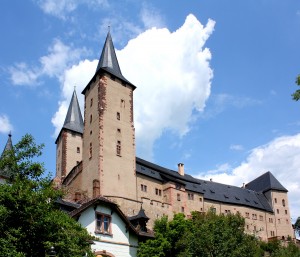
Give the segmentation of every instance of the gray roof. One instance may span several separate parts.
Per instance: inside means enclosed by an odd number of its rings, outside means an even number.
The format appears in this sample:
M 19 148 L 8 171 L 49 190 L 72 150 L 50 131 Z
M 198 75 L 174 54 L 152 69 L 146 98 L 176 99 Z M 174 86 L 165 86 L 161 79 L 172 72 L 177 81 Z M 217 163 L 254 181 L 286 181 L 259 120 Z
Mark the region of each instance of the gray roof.
M 259 192 L 263 192 L 263 193 L 270 190 L 275 190 L 279 191 L 288 192 L 288 190 L 284 187 L 282 185 L 274 176 L 270 171 L 269 171 L 264 174 L 260 176 L 252 181 L 245 185 L 246 188 Z
M 82 116 L 76 93 L 76 91 L 74 90 L 70 104 L 68 110 L 64 123 L 63 128 L 68 129 L 72 131 L 77 132 L 83 134 L 84 125 Z
M 13 135 L 9 134 L 8 137 L 8 139 L 3 151 L 0 158 L 1 160 L 4 156 L 5 152 L 13 150 L 13 146 L 11 136 Z M 8 169 L 8 167 L 5 167 L 1 170 L 0 168 L 0 176 L 5 177 L 7 178 L 11 176 L 11 172 Z
M 148 221 L 149 219 L 149 217 L 145 214 L 145 210 L 141 207 L 141 208 L 138 214 L 134 216 L 126 217 L 129 218 L 127 219 L 131 221 L 134 220 L 143 219 Z
M 13 146 L 11 138 L 12 135 L 10 133 L 8 136 L 8 139 L 3 151 L 1 155 L 1 159 L 3 157 L 5 152 L 8 151 L 9 151 L 13 149 Z
M 245 206 L 263 210 L 269 212 L 273 212 L 272 208 L 267 199 L 263 193 L 252 190 L 247 189 L 234 186 L 227 185 L 211 181 L 207 181 L 195 178 L 187 174 L 182 176 L 176 171 L 165 168 L 149 162 L 137 157 L 136 160 L 136 169 L 137 173 L 155 179 L 164 183 L 171 181 L 172 182 L 184 186 L 186 190 L 202 194 L 205 199 L 213 201 Z
M 104 70 L 120 79 L 121 80 L 129 84 L 135 88 L 135 86 L 130 82 L 122 75 L 120 67 L 118 62 L 110 32 L 108 32 L 103 48 L 98 64 L 96 71 L 96 74 L 100 69 Z

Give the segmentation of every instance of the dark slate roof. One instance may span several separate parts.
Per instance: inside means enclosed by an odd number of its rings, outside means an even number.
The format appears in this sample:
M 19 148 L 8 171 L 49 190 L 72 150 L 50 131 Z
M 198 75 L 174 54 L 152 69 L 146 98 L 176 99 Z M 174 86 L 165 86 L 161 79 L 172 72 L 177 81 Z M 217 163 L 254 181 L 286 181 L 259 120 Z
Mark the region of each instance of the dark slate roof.
M 269 171 L 264 174 L 245 185 L 246 188 L 259 192 L 265 192 L 271 190 L 275 190 L 279 191 L 288 192 L 288 190 L 284 187 L 282 185 L 274 176 L 274 175 Z
M 9 151 L 13 149 L 13 146 L 11 136 L 13 135 L 9 134 L 8 137 L 8 139 L 3 151 L 1 155 L 1 159 L 2 158 L 5 152 L 8 151 Z
M 13 135 L 9 134 L 8 137 L 8 139 L 3 151 L 0 158 L 1 159 L 3 158 L 6 151 L 10 151 L 13 150 L 13 146 L 11 136 Z M 9 178 L 11 176 L 11 172 L 9 171 L 7 167 L 5 167 L 2 171 L 0 168 L 0 176 L 7 178 Z
M 63 128 L 69 129 L 69 130 L 83 134 L 84 125 L 82 116 L 79 105 L 78 100 L 75 89 L 74 91 L 71 100 L 66 117 L 64 123 Z
M 131 220 L 136 220 L 140 219 L 149 220 L 149 216 L 148 218 L 147 215 L 145 213 L 144 209 L 142 209 L 142 206 L 138 214 L 134 216 L 128 217 L 128 220 L 133 221 Z
M 99 61 L 97 66 L 96 73 L 100 70 L 102 69 L 118 78 L 123 81 L 129 84 L 135 88 L 136 87 L 123 76 L 118 62 L 110 32 L 108 32 L 102 51 Z
M 80 108 L 77 96 L 76 91 L 74 90 L 70 103 L 67 113 L 64 123 L 64 124 L 55 142 L 55 144 L 57 143 L 58 139 L 59 139 L 63 129 L 66 129 L 76 133 L 83 134 L 84 126 L 84 124 Z
M 149 162 L 137 157 L 136 160 L 136 169 L 137 173 L 155 179 L 164 183 L 171 181 L 172 182 L 184 186 L 186 190 L 202 194 L 204 198 L 208 200 L 226 203 L 231 204 L 241 205 L 258 209 L 264 210 L 269 212 L 273 212 L 273 211 L 267 199 L 261 192 L 257 192 L 253 190 L 218 183 L 211 181 L 207 181 L 195 178 L 187 174 L 183 176 L 179 175 L 177 171 L 171 170 L 157 165 Z

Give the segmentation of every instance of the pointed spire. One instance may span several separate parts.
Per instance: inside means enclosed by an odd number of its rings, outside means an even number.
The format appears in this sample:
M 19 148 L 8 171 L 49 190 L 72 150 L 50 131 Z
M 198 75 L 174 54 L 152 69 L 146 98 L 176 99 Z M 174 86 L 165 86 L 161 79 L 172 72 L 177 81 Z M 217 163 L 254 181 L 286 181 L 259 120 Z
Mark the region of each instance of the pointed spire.
M 12 136 L 11 133 L 11 131 L 8 136 L 8 139 L 3 151 L 1 157 L 3 157 L 5 152 L 8 151 L 12 150 L 13 148 L 11 136 Z
M 74 90 L 70 104 L 68 110 L 64 123 L 63 128 L 65 128 L 79 133 L 83 133 L 84 124 L 83 121 L 82 115 L 80 109 L 76 92 L 74 87 Z
M 101 69 L 105 70 L 106 71 L 120 79 L 125 82 L 135 87 L 132 83 L 131 83 L 122 75 L 120 67 L 117 58 L 115 50 L 109 29 L 102 51 L 98 64 L 96 71 L 96 73 Z

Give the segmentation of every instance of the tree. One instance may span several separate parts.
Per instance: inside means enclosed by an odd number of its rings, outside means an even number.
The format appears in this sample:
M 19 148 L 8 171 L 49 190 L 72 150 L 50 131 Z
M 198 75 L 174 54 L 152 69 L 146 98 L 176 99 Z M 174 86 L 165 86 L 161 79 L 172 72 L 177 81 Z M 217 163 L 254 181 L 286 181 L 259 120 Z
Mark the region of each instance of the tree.
M 14 146 L 12 150 L 5 152 L 0 160 L 0 170 L 8 170 L 10 175 L 8 183 L 0 185 L 0 256 L 15 256 L 19 257 L 28 256 L 36 257 L 45 256 L 45 252 L 53 245 L 58 256 L 81 256 L 88 252 L 88 256 L 92 256 L 88 242 L 91 238 L 85 229 L 81 227 L 78 223 L 66 214 L 59 210 L 57 205 L 56 200 L 63 195 L 62 191 L 53 189 L 50 177 L 45 175 L 45 170 L 42 163 L 38 162 L 37 159 L 42 153 L 43 145 L 37 145 L 32 136 L 27 134 Z
M 292 95 L 293 100 L 298 101 L 300 98 L 300 89 L 299 89 L 295 91 Z M 298 75 L 296 79 L 296 83 L 299 87 L 300 85 L 300 75 Z
M 165 217 L 156 221 L 154 227 L 155 239 L 149 240 L 139 246 L 138 257 L 154 256 L 157 257 L 181 256 L 198 257 L 216 257 L 220 256 L 224 257 L 229 256 L 248 257 L 259 256 L 260 250 L 257 246 L 257 240 L 252 236 L 244 233 L 244 219 L 238 215 L 217 215 L 211 212 L 204 214 L 194 212 L 191 219 L 185 219 L 184 214 L 176 214 L 171 222 Z
M 227 215 L 217 215 L 211 211 L 207 213 L 193 213 L 190 227 L 183 236 L 182 236 L 177 245 L 180 245 L 181 250 L 179 256 L 202 257 L 249 257 L 257 256 L 257 241 L 254 236 L 246 234 L 244 231 L 245 221 L 240 215 L 235 215 L 231 214 Z
M 294 225 L 294 227 L 296 234 L 298 234 L 299 237 L 300 235 L 300 217 L 298 217 Z

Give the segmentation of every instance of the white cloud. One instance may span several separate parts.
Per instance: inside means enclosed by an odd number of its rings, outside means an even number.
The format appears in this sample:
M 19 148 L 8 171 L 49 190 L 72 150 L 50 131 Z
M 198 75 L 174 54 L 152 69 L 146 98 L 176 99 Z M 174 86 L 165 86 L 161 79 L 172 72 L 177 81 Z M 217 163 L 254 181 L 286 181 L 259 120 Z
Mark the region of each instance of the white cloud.
M 234 144 L 230 145 L 230 150 L 240 151 L 244 150 L 244 147 L 241 145 L 237 144 Z
M 149 28 L 156 27 L 156 28 L 165 26 L 164 25 L 164 22 L 162 17 L 158 10 L 144 3 L 140 13 L 140 16 L 145 28 Z
M 68 14 L 71 13 L 77 9 L 80 4 L 86 4 L 87 6 L 95 8 L 96 7 L 103 7 L 108 6 L 108 1 L 106 0 L 36 0 L 36 2 L 43 11 L 48 14 L 52 15 L 56 17 L 64 20 L 66 19 Z
M 118 56 L 121 68 L 124 76 L 137 86 L 134 97 L 135 101 L 135 122 L 138 153 L 145 158 L 151 159 L 153 144 L 160 137 L 164 131 L 169 130 L 181 136 L 188 132 L 193 110 L 202 111 L 210 94 L 210 83 L 213 75 L 209 63 L 211 56 L 209 49 L 204 48 L 204 44 L 213 31 L 215 22 L 210 19 L 205 27 L 192 15 L 189 15 L 181 28 L 174 32 L 170 32 L 167 28 L 159 29 L 153 28 L 144 32 L 134 39 L 130 40 L 125 48 L 118 52 Z
M 265 145 L 254 148 L 250 153 L 246 160 L 237 167 L 232 169 L 228 164 L 224 165 L 229 169 L 218 169 L 197 175 L 197 177 L 205 179 L 213 178 L 214 181 L 222 183 L 240 186 L 244 183 L 247 183 L 264 173 L 270 170 L 274 176 L 279 180 L 281 184 L 289 190 L 289 198 L 291 210 L 291 215 L 293 219 L 297 218 L 299 215 L 298 208 L 300 204 L 300 200 L 299 196 L 300 192 L 300 174 L 299 170 L 300 164 L 300 134 L 295 134 L 297 135 L 279 137 L 270 142 Z
M 35 67 L 30 67 L 24 63 L 19 63 L 15 64 L 15 66 L 8 68 L 11 78 L 12 83 L 15 85 L 26 85 L 30 86 L 38 84 L 38 79 L 42 76 L 56 77 L 56 78 L 60 79 L 64 72 L 64 70 L 75 62 L 79 60 L 81 56 L 87 54 L 87 49 L 83 48 L 72 49 L 71 47 L 66 45 L 58 39 L 55 39 L 52 44 L 48 49 L 48 55 L 42 56 L 39 60 L 39 65 Z
M 13 126 L 11 124 L 9 119 L 7 115 L 2 114 L 1 116 L 0 114 L 0 133 L 8 133 L 13 130 Z
M 166 29 L 159 29 L 153 28 L 144 32 L 137 37 L 129 41 L 127 45 L 117 53 L 122 72 L 126 78 L 137 86 L 134 95 L 135 102 L 134 111 L 138 154 L 151 160 L 154 142 L 161 136 L 163 132 L 169 130 L 181 136 L 189 131 L 193 110 L 202 111 L 210 94 L 210 83 L 213 75 L 209 63 L 211 56 L 209 49 L 204 48 L 204 44 L 213 31 L 215 22 L 210 19 L 205 27 L 192 15 L 189 15 L 182 27 L 173 33 Z M 56 135 L 60 131 L 73 89 L 74 83 L 82 89 L 93 75 L 98 61 L 86 61 L 66 70 L 62 80 L 62 99 L 59 105 L 59 109 L 52 120 L 56 130 Z

